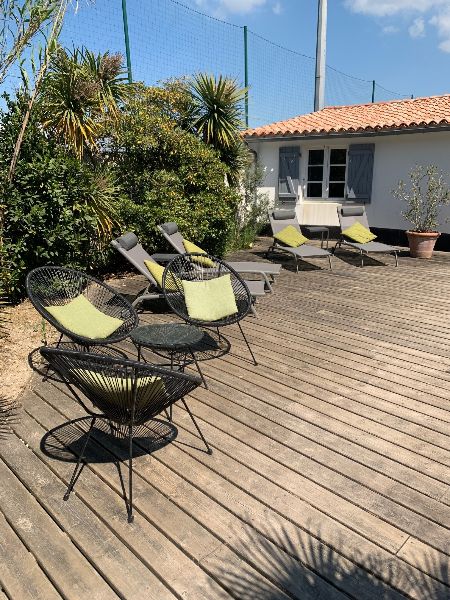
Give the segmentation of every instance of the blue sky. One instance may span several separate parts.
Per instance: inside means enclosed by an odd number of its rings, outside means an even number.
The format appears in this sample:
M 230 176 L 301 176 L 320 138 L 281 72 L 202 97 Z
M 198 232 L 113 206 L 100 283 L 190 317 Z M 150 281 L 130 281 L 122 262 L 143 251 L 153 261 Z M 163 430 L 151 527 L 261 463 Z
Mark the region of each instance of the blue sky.
M 243 24 L 249 27 L 250 124 L 255 125 L 287 118 L 313 110 L 314 61 L 301 55 L 315 56 L 317 0 L 180 0 L 127 0 L 133 73 L 134 79 L 152 84 L 165 79 L 204 71 L 234 76 L 242 83 L 244 75 L 243 42 Z M 371 79 L 389 90 L 408 96 L 432 95 L 450 92 L 450 0 L 328 0 L 328 35 L 327 64 L 356 78 L 347 77 L 329 69 L 327 73 L 326 104 L 348 104 L 371 101 Z M 93 50 L 125 53 L 122 21 L 121 0 L 80 0 L 77 14 L 70 8 L 61 41 L 65 46 L 84 45 Z M 388 100 L 397 97 L 377 86 L 376 100 Z M 203 18 L 195 9 L 210 16 Z M 276 44 L 294 51 L 289 53 Z M 225 25 L 221 19 L 234 25 Z M 272 42 L 263 41 L 258 35 Z
M 388 88 L 408 94 L 429 95 L 449 92 L 450 42 L 450 0 L 328 0 L 328 41 L 327 62 L 335 68 L 365 79 L 375 79 Z M 190 3 L 212 14 L 239 24 L 246 24 L 255 31 L 279 43 L 304 53 L 314 55 L 315 49 L 315 28 L 317 9 L 317 0 L 194 0 Z

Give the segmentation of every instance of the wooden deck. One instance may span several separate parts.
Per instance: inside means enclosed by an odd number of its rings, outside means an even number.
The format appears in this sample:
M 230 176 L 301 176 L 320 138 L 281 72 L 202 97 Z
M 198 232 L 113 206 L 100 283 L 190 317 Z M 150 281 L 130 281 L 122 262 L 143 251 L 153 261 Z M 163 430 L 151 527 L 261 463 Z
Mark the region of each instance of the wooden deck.
M 331 273 L 323 260 L 313 260 L 296 275 L 287 261 L 272 293 L 258 303 L 259 319 L 249 317 L 243 322 L 260 364 L 253 367 L 234 326 L 225 332 L 232 344 L 232 352 L 223 358 L 201 363 L 211 390 L 197 389 L 189 402 L 215 452 L 207 456 L 184 410 L 173 411 L 178 434 L 174 442 L 150 453 L 143 439 L 135 446 L 135 523 L 128 525 L 114 460 L 125 456 L 121 446 L 99 430 L 88 454 L 88 462 L 68 503 L 62 496 L 73 466 L 71 450 L 76 453 L 84 421 L 67 423 L 86 415 L 59 384 L 35 377 L 23 398 L 24 412 L 13 434 L 0 445 L 0 599 L 87 600 L 116 598 L 153 600 L 180 599 L 298 600 L 389 599 L 445 600 L 450 596 L 450 255 L 439 254 L 430 262 L 401 257 L 398 270 L 388 256 L 384 265 L 371 261 L 361 270 L 347 253 L 339 255 Z M 131 294 L 143 286 L 142 278 L 117 281 L 118 290 Z M 142 314 L 145 323 L 174 320 L 162 310 Z M 42 440 L 47 432 L 62 425 L 55 433 Z

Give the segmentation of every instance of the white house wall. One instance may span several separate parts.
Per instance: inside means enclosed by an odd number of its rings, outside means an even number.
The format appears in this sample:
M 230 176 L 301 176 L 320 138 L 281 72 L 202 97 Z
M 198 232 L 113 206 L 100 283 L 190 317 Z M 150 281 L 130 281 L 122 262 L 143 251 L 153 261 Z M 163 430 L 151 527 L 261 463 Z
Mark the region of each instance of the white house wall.
M 265 177 L 260 189 L 268 194 L 271 203 L 275 203 L 278 184 L 278 165 L 279 147 L 299 145 L 301 153 L 297 211 L 300 221 L 306 224 L 337 225 L 337 203 L 326 199 L 305 200 L 303 193 L 306 181 L 306 156 L 309 149 L 323 146 L 336 147 L 345 147 L 352 143 L 375 143 L 374 169 L 372 191 L 372 201 L 366 208 L 371 226 L 392 229 L 407 229 L 408 225 L 400 213 L 404 208 L 391 194 L 399 179 L 407 179 L 410 169 L 416 164 L 434 164 L 447 173 L 450 181 L 450 131 L 435 132 L 386 136 L 381 135 L 364 138 L 336 138 L 331 141 L 325 140 L 308 141 L 296 140 L 250 142 L 250 147 L 258 152 L 258 160 L 264 168 Z M 450 221 L 446 224 L 445 219 L 450 219 L 450 206 L 442 211 L 442 222 L 439 230 L 450 234 Z

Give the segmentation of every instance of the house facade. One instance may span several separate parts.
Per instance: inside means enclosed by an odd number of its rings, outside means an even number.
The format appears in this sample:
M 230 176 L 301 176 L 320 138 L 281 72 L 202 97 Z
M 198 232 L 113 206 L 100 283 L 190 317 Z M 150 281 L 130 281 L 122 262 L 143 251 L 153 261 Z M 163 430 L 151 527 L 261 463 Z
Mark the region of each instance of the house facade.
M 337 207 L 345 203 L 364 203 L 372 227 L 407 230 L 409 224 L 400 216 L 405 207 L 393 196 L 392 191 L 400 179 L 407 180 L 409 172 L 416 164 L 434 164 L 447 173 L 450 181 L 450 95 L 408 100 L 327 108 L 285 121 L 245 131 L 245 139 L 264 169 L 264 180 L 260 189 L 267 194 L 275 207 L 295 207 L 300 222 L 309 225 L 338 225 Z M 443 209 L 440 231 L 450 234 L 450 206 Z

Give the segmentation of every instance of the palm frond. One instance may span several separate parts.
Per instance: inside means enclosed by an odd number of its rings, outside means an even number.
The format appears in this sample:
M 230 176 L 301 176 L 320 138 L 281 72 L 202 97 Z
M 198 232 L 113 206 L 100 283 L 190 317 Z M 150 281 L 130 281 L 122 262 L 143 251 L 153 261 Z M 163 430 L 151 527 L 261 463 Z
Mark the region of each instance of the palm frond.
M 233 145 L 237 134 L 243 126 L 243 116 L 242 101 L 247 90 L 240 88 L 236 80 L 224 77 L 220 75 L 217 79 L 214 75 L 199 73 L 193 80 L 190 87 L 195 106 L 194 110 L 193 127 L 202 136 L 204 141 L 218 149 Z

